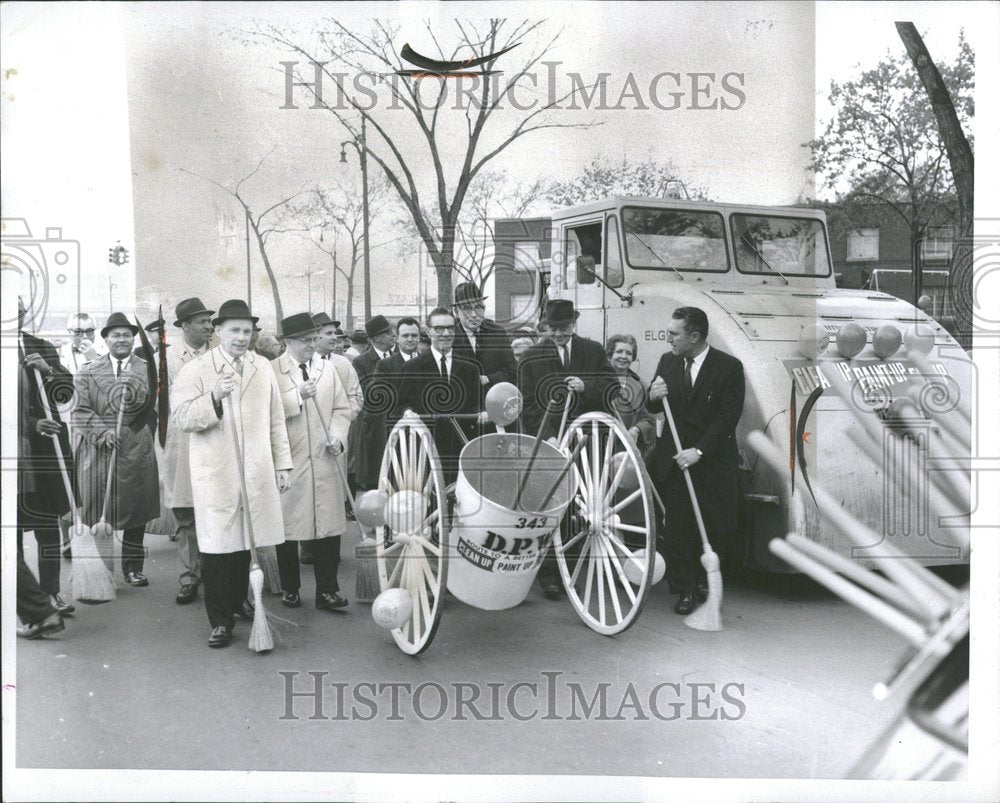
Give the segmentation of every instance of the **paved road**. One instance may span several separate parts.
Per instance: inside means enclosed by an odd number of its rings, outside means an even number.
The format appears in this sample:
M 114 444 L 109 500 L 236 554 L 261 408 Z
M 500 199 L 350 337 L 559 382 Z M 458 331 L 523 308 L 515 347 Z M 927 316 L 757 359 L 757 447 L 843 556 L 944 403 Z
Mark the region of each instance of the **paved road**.
M 276 597 L 267 599 L 270 609 L 295 621 L 274 653 L 256 656 L 245 648 L 249 624 L 239 624 L 234 643 L 222 651 L 207 648 L 208 625 L 201 599 L 188 607 L 177 607 L 175 546 L 162 536 L 147 536 L 149 588 L 122 588 L 115 603 L 82 607 L 59 638 L 17 644 L 17 763 L 19 767 L 287 770 L 558 774 L 576 773 L 649 776 L 828 778 L 842 776 L 897 710 L 873 700 L 869 689 L 889 674 L 905 647 L 897 637 L 823 591 L 806 583 L 726 583 L 723 633 L 690 631 L 673 612 L 665 584 L 658 585 L 638 625 L 613 639 L 595 634 L 579 622 L 568 603 L 550 603 L 535 591 L 518 609 L 488 614 L 449 599 L 435 643 L 422 657 L 406 657 L 370 619 L 369 606 L 353 604 L 343 613 L 282 609 Z M 321 697 L 288 698 L 287 690 L 313 690 L 315 677 L 322 681 Z M 349 558 L 342 567 L 342 587 L 354 591 L 354 565 Z M 303 569 L 303 600 L 311 600 L 311 571 Z M 583 711 L 592 698 L 598 702 L 588 716 Z M 607 699 L 601 716 L 601 688 Z

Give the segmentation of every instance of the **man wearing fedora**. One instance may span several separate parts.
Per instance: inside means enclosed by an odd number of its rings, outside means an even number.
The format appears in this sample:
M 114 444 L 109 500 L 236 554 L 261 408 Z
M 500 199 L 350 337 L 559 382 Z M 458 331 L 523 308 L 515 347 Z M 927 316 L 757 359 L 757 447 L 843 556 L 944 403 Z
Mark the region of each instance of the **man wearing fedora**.
M 522 432 L 548 439 L 558 437 L 564 406 L 569 403 L 567 424 L 585 413 L 595 411 L 611 413 L 610 406 L 617 394 L 618 381 L 602 344 L 575 334 L 576 321 L 579 316 L 571 300 L 558 299 L 546 301 L 544 316 L 550 336 L 524 352 L 518 364 L 518 385 L 523 397 Z M 537 576 L 547 599 L 557 599 L 564 594 L 554 555 L 549 551 Z M 544 431 L 539 431 L 546 407 L 551 399 L 554 404 Z
M 454 293 L 454 308 L 459 325 L 455 334 L 454 353 L 461 357 L 475 361 L 480 366 L 480 380 L 483 396 L 489 388 L 501 382 L 517 383 L 516 362 L 509 337 L 503 327 L 485 317 L 485 300 L 476 284 L 462 283 L 456 286 Z
M 132 354 L 135 337 L 139 330 L 120 311 L 111 314 L 101 334 L 110 349 L 108 354 L 83 366 L 75 380 L 76 407 L 73 412 L 74 427 L 80 442 L 75 456 L 84 523 L 92 525 L 100 519 L 104 508 L 105 487 L 111 469 L 114 473 L 106 519 L 113 528 L 124 530 L 121 547 L 122 572 L 127 584 L 137 587 L 148 586 L 148 581 L 143 573 L 145 552 L 143 544 L 146 523 L 159 515 L 159 481 L 150 421 L 155 420 L 155 388 L 149 388 L 146 361 Z M 121 411 L 122 417 L 120 430 L 117 423 Z
M 384 315 L 376 315 L 364 323 L 370 349 L 353 360 L 353 365 L 358 375 L 366 403 L 358 419 L 356 458 L 354 466 L 356 483 L 360 491 L 372 488 L 372 475 L 377 475 L 381 463 L 385 437 L 384 428 L 385 420 L 384 415 L 372 411 L 373 403 L 370 386 L 378 362 L 393 354 L 395 343 L 395 331 Z
M 289 488 L 292 463 L 280 390 L 270 362 L 249 350 L 255 318 L 244 300 L 224 301 L 213 321 L 221 345 L 185 364 L 177 375 L 171 396 L 173 425 L 188 433 L 189 461 L 206 611 L 212 628 L 208 645 L 215 648 L 229 644 L 236 616 L 254 615 L 246 597 L 250 563 L 250 538 L 259 547 L 281 544 L 285 538 L 280 495 Z M 245 480 L 247 505 L 242 501 Z
M 365 329 L 356 329 L 348 336 L 348 345 L 343 355 L 353 360 L 367 351 L 369 347 L 368 336 Z
M 192 493 L 188 451 L 189 435 L 178 428 L 173 422 L 169 422 L 163 456 L 163 473 L 164 505 L 172 510 L 176 523 L 175 533 L 181 570 L 179 578 L 180 588 L 175 600 L 179 604 L 188 604 L 196 598 L 201 580 L 201 569 Z M 181 369 L 187 364 L 203 355 L 209 350 L 214 331 L 212 324 L 213 310 L 206 307 L 198 297 L 183 299 L 176 307 L 174 326 L 181 329 L 181 342 L 172 345 L 167 365 L 169 383 L 171 390 Z
M 285 542 L 276 547 L 284 604 L 289 607 L 300 607 L 299 545 L 309 544 L 315 576 L 315 605 L 319 610 L 333 610 L 347 606 L 347 600 L 340 596 L 337 577 L 342 536 L 346 529 L 345 500 L 346 494 L 338 461 L 342 460 L 351 419 L 351 407 L 347 392 L 334 367 L 328 360 L 313 360 L 317 331 L 313 317 L 304 312 L 282 319 L 281 330 L 287 350 L 272 363 L 280 388 L 293 464 L 290 491 L 282 497 Z

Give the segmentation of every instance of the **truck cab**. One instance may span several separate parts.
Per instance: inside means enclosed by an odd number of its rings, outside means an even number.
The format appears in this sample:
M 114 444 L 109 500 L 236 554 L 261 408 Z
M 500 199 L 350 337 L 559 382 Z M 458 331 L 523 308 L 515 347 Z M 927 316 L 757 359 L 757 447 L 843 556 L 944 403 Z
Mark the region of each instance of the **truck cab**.
M 530 275 L 531 293 L 519 292 L 519 304 L 504 306 L 503 274 L 498 271 L 498 320 L 508 309 L 511 328 L 533 323 L 546 297 L 572 299 L 580 314 L 577 333 L 603 343 L 613 334 L 632 334 L 638 342 L 638 359 L 633 368 L 647 386 L 667 343 L 667 327 L 673 310 L 684 305 L 702 307 L 710 320 L 709 344 L 740 358 L 745 368 L 747 393 L 737 436 L 741 446 L 741 523 L 739 541 L 726 549 L 745 566 L 775 570 L 784 568 L 767 550 L 768 541 L 795 529 L 846 556 L 866 561 L 866 550 L 844 543 L 823 528 L 814 506 L 802 517 L 791 516 L 792 472 L 773 472 L 744 444 L 747 432 L 758 429 L 770 435 L 809 467 L 810 475 L 877 533 L 927 565 L 968 561 L 950 530 L 968 527 L 968 520 L 930 521 L 927 482 L 915 479 L 901 499 L 878 465 L 846 435 L 857 426 L 854 412 L 838 394 L 821 392 L 803 423 L 799 412 L 815 390 L 842 379 L 854 387 L 860 400 L 888 399 L 927 380 L 900 346 L 888 354 L 881 344 L 895 333 L 909 344 L 918 343 L 939 384 L 955 397 L 955 404 L 969 405 L 973 366 L 967 354 L 939 323 L 908 303 L 887 293 L 836 288 L 824 211 L 810 208 L 757 206 L 683 200 L 615 197 L 557 211 L 548 222 L 533 220 L 539 253 L 534 269 L 516 265 L 524 291 Z M 847 329 L 864 333 L 857 352 L 847 356 L 835 343 Z M 913 449 L 913 467 L 927 474 L 926 453 Z M 497 237 L 498 261 L 512 247 Z M 927 438 L 942 438 L 928 418 Z M 884 332 L 876 355 L 874 335 Z

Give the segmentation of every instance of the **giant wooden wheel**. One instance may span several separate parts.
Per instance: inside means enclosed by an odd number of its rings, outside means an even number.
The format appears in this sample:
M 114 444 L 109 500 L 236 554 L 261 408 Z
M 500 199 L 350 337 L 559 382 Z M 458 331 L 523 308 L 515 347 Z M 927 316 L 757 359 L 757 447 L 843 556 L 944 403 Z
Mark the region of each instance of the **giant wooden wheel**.
M 379 477 L 379 490 L 389 496 L 402 492 L 414 492 L 422 495 L 424 501 L 419 521 L 405 522 L 394 532 L 390 519 L 376 536 L 376 559 L 381 590 L 402 588 L 409 592 L 413 604 L 411 618 L 391 633 L 399 648 L 409 655 L 419 654 L 430 645 L 439 624 L 447 579 L 447 505 L 443 473 L 431 432 L 418 416 L 407 412 L 391 431 L 387 439 Z
M 552 546 L 569 600 L 580 617 L 590 628 L 607 636 L 625 631 L 638 618 L 652 583 L 655 545 L 655 511 L 653 506 L 652 485 L 640 453 L 620 421 L 603 413 L 593 412 L 582 415 L 569 425 L 560 444 L 561 451 L 569 455 L 582 439 L 586 441 L 574 461 L 577 490 L 561 528 L 555 531 Z M 637 582 L 630 582 L 626 575 L 626 566 L 638 548 L 645 549 L 646 561 L 634 562 L 629 572 Z

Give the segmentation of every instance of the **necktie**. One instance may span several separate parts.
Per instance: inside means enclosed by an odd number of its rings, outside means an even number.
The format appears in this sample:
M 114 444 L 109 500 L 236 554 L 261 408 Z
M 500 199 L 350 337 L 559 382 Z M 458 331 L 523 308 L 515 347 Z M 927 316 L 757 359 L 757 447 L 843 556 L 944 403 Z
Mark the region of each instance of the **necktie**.
M 568 350 L 566 345 L 562 345 L 560 348 L 560 357 L 562 364 L 564 368 L 568 368 L 569 357 L 568 354 Z
M 120 378 L 123 368 L 123 360 L 119 359 L 117 362 L 116 374 L 116 378 Z
M 693 362 L 693 358 L 685 357 L 684 386 L 685 397 L 690 397 L 693 387 L 691 370 Z
M 299 365 L 300 371 L 301 369 L 302 376 L 305 381 L 309 381 L 309 377 L 307 369 L 305 363 L 300 363 Z
M 446 356 L 442 355 L 440 364 L 441 368 L 441 374 L 445 381 L 449 381 L 449 377 L 447 367 L 447 363 Z
M 237 373 L 242 377 L 243 371 L 243 362 L 242 358 L 238 357 L 233 359 L 233 366 Z

